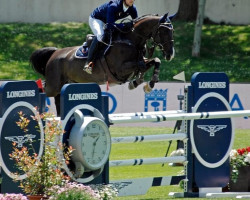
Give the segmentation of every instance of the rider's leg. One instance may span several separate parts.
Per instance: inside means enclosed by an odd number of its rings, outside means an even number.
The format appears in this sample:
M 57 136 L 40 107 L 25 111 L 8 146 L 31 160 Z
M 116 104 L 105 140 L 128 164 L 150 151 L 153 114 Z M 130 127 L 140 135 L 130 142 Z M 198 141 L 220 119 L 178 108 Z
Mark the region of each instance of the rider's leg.
M 89 24 L 91 29 L 95 36 L 96 36 L 92 42 L 91 47 L 90 45 L 89 53 L 88 57 L 87 62 L 84 67 L 84 69 L 87 73 L 91 74 L 92 73 L 92 69 L 93 65 L 92 61 L 98 49 L 99 44 L 99 40 L 100 42 L 104 33 L 103 28 L 105 24 L 100 20 L 96 19 L 95 19 L 90 16 L 89 19 Z
M 98 49 L 99 43 L 99 42 L 95 36 L 92 42 L 88 52 L 88 56 L 87 61 L 84 67 L 84 70 L 90 74 L 92 73 L 93 61 L 94 58 Z

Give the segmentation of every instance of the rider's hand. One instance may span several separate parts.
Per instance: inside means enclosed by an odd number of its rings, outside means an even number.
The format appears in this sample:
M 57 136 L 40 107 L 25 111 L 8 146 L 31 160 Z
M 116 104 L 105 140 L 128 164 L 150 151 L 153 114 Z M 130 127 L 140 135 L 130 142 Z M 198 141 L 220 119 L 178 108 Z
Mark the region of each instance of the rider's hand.
M 126 31 L 130 31 L 133 27 L 134 25 L 132 21 L 130 22 L 124 23 L 123 26 L 123 30 Z
M 104 32 L 103 36 L 102 37 L 102 41 L 108 44 L 109 44 L 112 37 L 112 31 L 111 30 L 107 30 L 107 28 Z

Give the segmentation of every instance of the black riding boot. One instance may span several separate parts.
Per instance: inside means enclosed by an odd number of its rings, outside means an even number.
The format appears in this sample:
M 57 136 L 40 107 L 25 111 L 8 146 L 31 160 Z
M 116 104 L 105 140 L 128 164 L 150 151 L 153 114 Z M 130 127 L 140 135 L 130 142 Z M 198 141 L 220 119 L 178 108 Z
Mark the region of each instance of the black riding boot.
M 99 40 L 98 42 L 97 37 L 94 37 L 94 38 L 89 49 L 88 54 L 87 63 L 85 65 L 83 70 L 90 74 L 92 74 L 92 72 L 93 62 L 92 62 L 95 56 L 99 45 Z

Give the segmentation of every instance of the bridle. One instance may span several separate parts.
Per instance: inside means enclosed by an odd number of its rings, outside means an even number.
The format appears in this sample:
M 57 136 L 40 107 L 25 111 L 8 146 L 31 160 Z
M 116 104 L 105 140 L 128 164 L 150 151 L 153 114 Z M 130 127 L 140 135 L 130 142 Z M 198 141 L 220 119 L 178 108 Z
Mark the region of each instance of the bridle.
M 172 24 L 169 22 L 164 22 L 166 23 L 161 23 L 153 34 L 152 37 L 154 46 L 159 46 L 160 50 L 164 50 L 164 46 L 168 43 L 172 42 L 173 44 L 174 40 L 173 39 L 166 41 L 162 44 L 159 40 L 159 42 L 155 41 L 155 39 L 157 36 L 159 32 L 159 29 L 162 28 L 166 28 L 173 31 Z
M 156 41 L 156 37 L 158 36 L 160 29 L 161 28 L 166 28 L 173 31 L 174 30 L 171 23 L 169 22 L 164 22 L 166 23 L 157 24 L 158 27 L 157 28 L 153 33 L 149 35 L 144 35 L 139 33 L 135 33 L 138 35 L 146 41 L 152 39 L 153 45 L 152 43 L 152 47 L 149 48 L 146 44 L 148 50 L 150 53 L 149 58 L 151 58 L 153 54 L 155 48 L 157 45 L 164 54 L 165 54 L 164 50 L 164 46 L 168 43 L 172 42 L 173 44 L 174 40 L 173 39 L 166 41 L 162 44 L 161 41 Z

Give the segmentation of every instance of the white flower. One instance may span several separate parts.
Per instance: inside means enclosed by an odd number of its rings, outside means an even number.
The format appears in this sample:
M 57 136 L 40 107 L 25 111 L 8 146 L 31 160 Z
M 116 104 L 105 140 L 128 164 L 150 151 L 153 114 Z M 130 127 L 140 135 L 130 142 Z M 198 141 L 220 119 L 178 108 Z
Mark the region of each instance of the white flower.
M 231 149 L 230 155 L 230 159 L 235 160 L 238 154 L 237 150 L 233 149 L 232 151 Z
M 180 148 L 181 149 L 178 149 L 174 151 L 169 155 L 171 156 L 183 156 L 184 154 L 184 149 Z
M 246 156 L 244 160 L 244 162 L 249 163 L 250 165 L 250 151 Z

